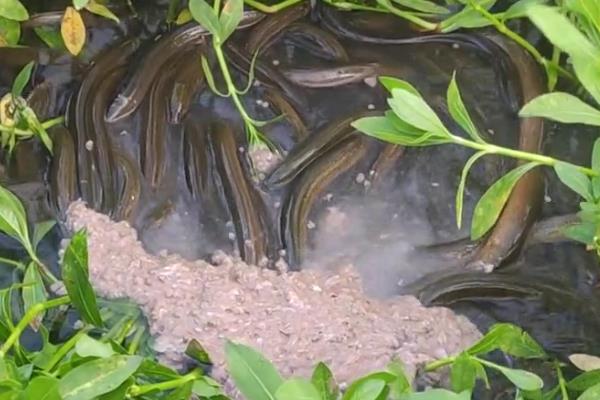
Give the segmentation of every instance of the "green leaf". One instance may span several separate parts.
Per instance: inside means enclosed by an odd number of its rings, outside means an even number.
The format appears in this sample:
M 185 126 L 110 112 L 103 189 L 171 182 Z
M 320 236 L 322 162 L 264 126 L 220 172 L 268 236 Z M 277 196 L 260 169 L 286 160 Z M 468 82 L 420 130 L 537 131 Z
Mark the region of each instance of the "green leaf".
M 484 143 L 483 139 L 480 136 L 464 104 L 456 82 L 456 73 L 454 72 L 447 91 L 447 101 L 450 113 L 453 118 L 467 133 L 471 138 L 480 143 Z
M 509 172 L 493 184 L 484 194 L 478 202 L 474 210 L 471 228 L 471 239 L 476 240 L 480 238 L 484 235 L 494 226 L 508 199 L 515 185 L 522 176 L 533 168 L 540 164 L 532 161 L 528 163 L 521 165 Z
M 64 400 L 91 400 L 101 395 L 116 389 L 132 375 L 135 373 L 143 360 L 140 356 L 115 355 L 111 357 L 93 360 L 85 363 L 73 369 L 60 379 L 59 386 L 60 393 Z
M 465 391 L 471 391 L 474 389 L 477 377 L 477 366 L 479 363 L 466 353 L 462 353 L 453 361 L 451 368 L 451 375 L 452 391 L 459 393 Z
M 378 79 L 382 86 L 383 86 L 391 93 L 395 89 L 402 89 L 407 91 L 417 96 L 421 96 L 417 89 L 408 82 L 394 77 L 386 76 L 380 76 Z
M 224 396 L 219 383 L 208 377 L 204 376 L 199 379 L 195 380 L 192 387 L 192 392 L 198 396 L 202 399 L 206 398 L 211 400 L 213 397 Z M 221 398 L 218 399 L 221 400 Z
M 176 389 L 171 392 L 168 396 L 163 399 L 165 400 L 183 400 L 190 399 L 192 394 L 192 390 L 194 382 L 190 381 L 180 386 Z
M 425 146 L 449 142 L 448 139 L 438 137 L 420 130 L 409 125 L 400 120 L 396 115 L 391 112 L 385 116 L 375 117 L 364 117 L 356 121 L 351 124 L 355 129 L 375 138 L 387 142 L 405 146 Z
M 574 391 L 582 392 L 593 386 L 600 384 L 600 370 L 595 370 L 593 371 L 589 371 L 579 375 L 574 378 L 567 383 L 568 389 Z
M 347 391 L 343 394 L 342 400 L 377 400 L 384 391 L 386 387 L 386 381 L 379 379 L 374 378 L 370 379 L 364 379 L 364 378 L 357 381 L 350 385 Z
M 36 263 L 30 262 L 25 272 L 23 282 L 22 295 L 24 308 L 24 312 L 28 311 L 36 304 L 45 302 L 47 300 L 47 296 L 43 281 L 37 265 Z M 32 321 L 30 325 L 33 330 L 37 331 L 42 321 L 45 314 L 40 312 L 37 317 Z
M 0 17 L 0 40 L 2 39 L 7 43 L 5 44 L 13 46 L 18 44 L 21 34 L 21 28 L 19 22 L 2 17 Z
M 228 97 L 228 94 L 224 94 L 219 91 L 216 86 L 212 72 L 209 64 L 207 59 L 203 54 L 201 57 L 201 63 L 204 74 L 207 82 L 212 92 L 221 97 Z
M 443 137 L 449 137 L 450 134 L 437 115 L 429 106 L 422 97 L 416 95 L 407 90 L 399 89 L 392 89 L 392 98 L 388 99 L 388 103 L 396 115 L 403 121 L 419 129 Z
M 0 231 L 1 231 L 18 240 L 26 248 L 30 247 L 28 229 L 25 211 L 22 204 L 19 199 L 8 190 L 1 186 L 0 187 Z
M 320 396 L 320 400 L 337 400 L 339 393 L 339 389 L 334 377 L 332 373 L 326 364 L 320 361 L 315 368 L 312 375 L 311 380 L 312 383 L 317 390 Z
M 534 391 L 543 388 L 543 380 L 538 376 L 528 371 L 523 370 L 519 369 L 513 369 L 494 364 L 493 368 L 500 372 L 518 388 L 523 390 L 530 391 Z M 492 363 L 486 364 L 491 367 L 492 367 Z
M 600 370 L 600 357 L 598 357 L 586 354 L 581 354 L 577 353 L 569 356 L 569 360 L 579 369 L 583 371 L 587 371 Z
M 132 378 L 134 377 L 130 377 L 117 388 L 113 390 L 98 397 L 98 400 L 122 400 L 127 398 L 127 393 L 130 387 L 135 383 L 135 379 Z
M 464 190 L 466 185 L 466 181 L 468 173 L 476 161 L 483 156 L 487 154 L 486 152 L 480 151 L 471 156 L 467 161 L 464 166 L 462 171 L 460 180 L 458 188 L 457 188 L 455 204 L 456 210 L 456 220 L 458 229 L 461 229 L 462 225 L 463 204 L 464 196 Z
M 79 230 L 72 238 L 65 252 L 63 261 L 62 274 L 65 286 L 68 294 L 73 304 L 80 314 L 84 321 L 99 327 L 102 326 L 102 320 L 98 311 L 96 297 L 93 289 L 88 279 L 88 266 L 87 237 L 85 231 Z
M 418 393 L 411 393 L 404 396 L 401 400 L 471 400 L 471 392 L 467 391 L 460 393 L 456 393 L 449 391 L 445 389 L 429 389 L 425 391 Z
M 29 81 L 31 77 L 32 71 L 35 64 L 34 62 L 30 62 L 21 70 L 15 79 L 12 88 L 11 92 L 14 99 L 21 96 L 25 87 Z
M 476 10 L 469 6 L 465 6 L 461 11 L 447 18 L 440 23 L 441 31 L 444 32 L 448 32 L 463 28 L 474 28 L 487 26 L 491 24 L 489 20 L 483 16 Z M 488 9 L 492 7 L 497 0 L 481 0 L 477 2 L 482 8 Z
M 403 364 L 398 360 L 394 360 L 388 364 L 387 369 L 389 372 L 395 376 L 395 380 L 387 382 L 390 389 L 390 393 L 392 398 L 398 398 L 402 395 L 406 393 L 410 393 L 412 389 L 410 381 L 406 375 Z
M 311 382 L 304 379 L 297 378 L 293 378 L 282 383 L 276 391 L 276 400 L 322 400 L 319 392 Z
M 275 394 L 280 385 L 284 382 L 279 373 L 271 363 L 259 353 L 251 348 L 243 345 L 228 341 L 225 346 L 225 355 L 228 367 L 228 370 L 241 393 L 250 400 L 276 400 Z
M 23 399 L 48 400 L 62 400 L 58 389 L 58 385 L 59 381 L 55 378 L 47 376 L 38 376 L 31 380 L 28 385 L 23 394 Z
M 201 364 L 207 364 L 211 366 L 212 362 L 209 355 L 204 348 L 196 339 L 192 339 L 188 344 L 185 351 L 185 354 Z
M 563 229 L 563 234 L 567 237 L 573 240 L 586 244 L 592 244 L 596 235 L 596 227 L 595 223 L 584 222 L 579 224 L 571 225 Z
M 114 21 L 114 22 L 119 23 L 119 18 L 108 8 L 104 5 L 96 2 L 97 1 L 92 0 L 85 6 L 86 10 L 92 13 Z
M 598 138 L 594 143 L 593 147 L 591 163 L 591 166 L 593 170 L 600 173 L 600 138 Z
M 220 28 L 221 26 L 220 39 L 221 42 L 225 42 L 229 37 L 235 30 L 239 24 L 243 16 L 244 0 L 225 0 L 225 2 L 219 18 Z
M 109 343 L 104 343 L 92 338 L 87 335 L 82 335 L 79 339 L 75 345 L 75 351 L 81 358 L 89 357 L 106 358 L 116 354 L 112 347 Z
M 73 5 L 76 10 L 80 10 L 84 8 L 90 1 L 91 0 L 73 0 Z
M 40 27 L 35 27 L 34 30 L 37 35 L 49 48 L 67 51 L 64 43 L 60 32 L 58 28 L 49 26 L 42 26 Z
M 502 19 L 505 21 L 511 19 L 525 17 L 529 8 L 533 6 L 547 3 L 548 0 L 519 0 L 510 6 L 502 15 Z
M 18 21 L 25 21 L 29 19 L 29 15 L 26 9 L 19 0 L 0 0 L 0 16 L 11 20 Z
M 193 18 L 217 38 L 219 38 L 221 33 L 221 27 L 220 22 L 216 13 L 212 7 L 204 0 L 189 0 L 189 8 Z
M 541 346 L 526 332 L 514 325 L 507 323 L 497 323 L 492 326 L 483 338 L 466 350 L 466 354 L 477 355 L 487 353 L 499 349 L 508 354 L 516 357 L 525 358 L 538 358 L 545 357 L 546 354 Z
M 448 9 L 435 3 L 431 1 L 425 0 L 392 0 L 396 3 L 404 7 L 414 10 L 426 13 L 435 14 L 446 14 L 450 12 Z
M 593 201 L 591 182 L 589 178 L 582 172 L 577 169 L 574 165 L 562 162 L 557 162 L 554 167 L 554 169 L 562 183 L 564 184 L 588 201 Z
M 600 384 L 595 385 L 589 388 L 578 397 L 577 400 L 596 400 L 600 398 Z
M 522 117 L 542 117 L 556 121 L 566 123 L 579 123 L 597 126 L 600 126 L 600 111 L 590 106 L 571 94 L 559 92 L 555 92 L 542 95 L 535 98 L 525 105 L 518 114 Z
M 48 220 L 35 224 L 33 234 L 32 243 L 35 250 L 41 241 L 53 228 L 56 224 L 56 221 L 52 220 Z

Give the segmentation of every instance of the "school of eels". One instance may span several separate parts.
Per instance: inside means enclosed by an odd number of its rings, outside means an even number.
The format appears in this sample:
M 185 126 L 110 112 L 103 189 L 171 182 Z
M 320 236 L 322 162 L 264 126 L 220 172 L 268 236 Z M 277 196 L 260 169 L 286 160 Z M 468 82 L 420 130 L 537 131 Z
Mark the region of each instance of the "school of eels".
M 270 16 L 247 11 L 237 33 L 244 39 L 226 42 L 224 50 L 241 88 L 253 77 L 265 104 L 291 127 L 292 134 L 287 138 L 270 137 L 283 159 L 270 170 L 258 172 L 253 166 L 242 123 L 199 111 L 198 98 L 215 97 L 199 63 L 203 56 L 217 71 L 208 32 L 195 22 L 173 27 L 149 41 L 127 36 L 97 55 L 89 64 L 76 65 L 82 79 L 69 98 L 65 128 L 53 129 L 55 152 L 48 177 L 51 189 L 50 201 L 56 214 L 63 217 L 69 204 L 80 198 L 92 208 L 140 228 L 157 225 L 174 210 L 177 196 L 202 205 L 201 221 L 216 220 L 231 226 L 234 248 L 247 263 L 260 265 L 283 254 L 291 267 L 300 267 L 309 246 L 309 215 L 334 181 L 361 163 L 370 162 L 374 184 L 401 163 L 405 151 L 401 146 L 379 143 L 356 132 L 349 124 L 364 115 L 380 115 L 383 111 L 371 110 L 330 121 L 316 130 L 310 120 L 306 90 L 326 90 L 375 79 L 378 75 L 401 70 L 381 62 L 353 62 L 344 43 L 350 42 L 395 46 L 459 45 L 490 61 L 506 108 L 515 115 L 520 106 L 544 91 L 537 64 L 519 46 L 497 35 L 480 33 L 428 34 L 416 33 L 404 38 L 375 36 L 355 29 L 343 13 L 322 4 L 312 11 L 307 2 Z M 543 178 L 535 169 L 517 183 L 495 227 L 487 236 L 452 261 L 458 266 L 491 271 L 518 251 L 534 221 L 543 195 Z M 327 68 L 278 68 L 260 56 L 281 40 L 326 62 Z M 517 145 L 523 151 L 540 152 L 544 127 L 540 118 L 521 119 Z M 61 57 L 25 49 L 12 60 L 48 62 Z M 259 52 L 253 74 L 249 74 L 255 52 Z M 221 75 L 214 73 L 215 86 L 222 87 Z M 45 112 L 43 103 L 36 111 Z M 34 93 L 45 89 L 35 86 Z

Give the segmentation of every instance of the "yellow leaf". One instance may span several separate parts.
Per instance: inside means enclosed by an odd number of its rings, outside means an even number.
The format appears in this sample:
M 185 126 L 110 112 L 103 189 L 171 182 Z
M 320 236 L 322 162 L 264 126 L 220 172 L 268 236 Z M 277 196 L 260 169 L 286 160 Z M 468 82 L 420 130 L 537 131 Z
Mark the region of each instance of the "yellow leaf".
M 182 10 L 175 21 L 176 25 L 182 25 L 192 20 L 192 16 L 189 10 L 190 9 L 185 8 L 187 9 Z
M 105 6 L 92 0 L 84 7 L 90 12 L 99 15 L 105 18 L 110 19 L 118 23 L 119 23 L 119 18 L 113 13 Z
M 61 26 L 61 35 L 69 52 L 74 55 L 78 55 L 81 51 L 85 43 L 86 37 L 86 32 L 84 23 L 80 13 L 72 7 L 67 7 L 64 14 Z

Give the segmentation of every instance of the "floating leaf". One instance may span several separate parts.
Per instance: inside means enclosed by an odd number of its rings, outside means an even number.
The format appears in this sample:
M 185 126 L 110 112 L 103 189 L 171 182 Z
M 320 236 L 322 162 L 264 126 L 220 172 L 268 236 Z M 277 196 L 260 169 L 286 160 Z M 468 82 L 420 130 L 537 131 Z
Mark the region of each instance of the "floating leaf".
M 456 220 L 458 229 L 461 229 L 462 225 L 462 218 L 463 206 L 464 192 L 466 184 L 468 173 L 476 161 L 483 156 L 488 153 L 481 151 L 476 153 L 468 159 L 463 168 L 458 188 L 457 188 L 455 204 L 456 210 Z
M 588 201 L 593 201 L 593 197 L 591 187 L 591 181 L 585 174 L 577 169 L 574 165 L 562 162 L 557 162 L 554 167 L 554 169 L 562 183 L 563 183 Z
M 87 237 L 85 231 L 81 230 L 73 236 L 65 252 L 63 261 L 62 272 L 64 283 L 72 303 L 79 312 L 85 321 L 96 326 L 102 326 L 102 321 L 97 306 L 96 297 L 92 287 L 88 279 L 88 266 Z
M 497 181 L 486 191 L 477 204 L 474 211 L 471 227 L 471 239 L 476 240 L 480 238 L 484 235 L 494 226 L 508 199 L 515 185 L 522 176 L 533 168 L 540 164 L 533 161 L 513 169 Z
M 576 353 L 578 354 L 573 354 L 569 356 L 569 360 L 580 370 L 585 371 L 600 370 L 600 357 L 598 357 L 586 354 L 582 354 Z
M 25 21 L 29 19 L 29 15 L 26 9 L 20 1 L 16 0 L 0 0 L 0 16 L 11 20 L 18 21 Z
M 311 380 L 312 383 L 317 390 L 320 396 L 319 399 L 322 400 L 337 400 L 339 393 L 339 389 L 334 377 L 327 365 L 320 361 L 315 368 L 312 375 Z
M 47 300 L 47 296 L 43 281 L 37 265 L 33 262 L 31 262 L 26 269 L 23 281 L 22 295 L 25 312 L 29 311 L 36 304 L 45 302 Z M 37 315 L 32 321 L 30 325 L 34 331 L 37 331 L 45 314 L 42 312 Z
M 454 72 L 447 91 L 447 101 L 450 113 L 453 118 L 467 133 L 475 141 L 482 143 L 484 142 L 480 136 L 464 104 L 456 82 L 456 73 Z
M 91 400 L 101 395 L 116 389 L 132 375 L 135 373 L 143 360 L 140 356 L 115 355 L 108 358 L 102 358 L 90 361 L 78 366 L 70 371 L 60 379 L 59 386 L 59 391 L 64 400 Z
M 81 358 L 90 357 L 104 358 L 109 357 L 115 354 L 115 352 L 112 347 L 109 343 L 104 343 L 92 338 L 87 335 L 82 335 L 78 340 L 75 345 L 75 351 Z
M 79 12 L 72 7 L 67 7 L 61 24 L 61 34 L 66 47 L 71 54 L 78 55 L 82 50 L 86 40 L 86 29 L 82 18 Z
M 112 20 L 117 23 L 119 23 L 119 18 L 108 8 L 105 5 L 101 4 L 94 0 L 90 0 L 88 4 L 85 7 L 86 10 L 90 12 L 108 19 Z
M 477 366 L 479 363 L 466 353 L 462 353 L 453 361 L 451 368 L 451 375 L 452 391 L 459 393 L 465 391 L 473 391 L 477 377 Z
M 221 28 L 219 20 L 217 15 L 212 7 L 204 0 L 189 0 L 189 9 L 191 13 L 192 17 L 217 38 L 219 38 Z
M 0 43 L 0 47 L 16 45 L 19 41 L 21 33 L 20 23 L 16 21 L 0 17 L 0 37 L 3 42 L 4 43 Z
M 276 400 L 322 400 L 319 392 L 311 382 L 304 379 L 297 378 L 293 378 L 282 383 L 276 391 Z
M 246 398 L 254 400 L 276 400 L 275 394 L 283 382 L 279 373 L 271 363 L 259 353 L 253 349 L 243 345 L 228 341 L 225 346 L 225 353 L 228 369 L 239 390 Z
M 559 92 L 555 92 L 542 95 L 535 98 L 525 105 L 518 114 L 523 117 L 544 117 L 556 121 L 566 123 L 579 123 L 597 126 L 600 126 L 600 111 L 590 106 L 571 94 Z
M 243 16 L 243 12 L 244 0 L 226 0 L 222 9 L 219 21 L 220 25 L 220 38 L 221 42 L 225 42 L 229 37 L 235 30 L 239 24 Z
M 386 388 L 386 382 L 381 379 L 374 379 L 361 379 L 358 381 L 351 384 L 347 391 L 343 394 L 342 400 L 376 400 L 379 398 Z

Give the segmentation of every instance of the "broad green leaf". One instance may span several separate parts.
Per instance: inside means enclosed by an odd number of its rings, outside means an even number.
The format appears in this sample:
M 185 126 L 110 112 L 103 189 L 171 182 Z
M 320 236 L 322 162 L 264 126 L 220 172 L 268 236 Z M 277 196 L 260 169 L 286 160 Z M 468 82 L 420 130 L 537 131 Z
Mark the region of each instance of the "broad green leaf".
M 228 341 L 225 346 L 225 354 L 228 370 L 237 387 L 244 396 L 252 400 L 276 400 L 275 394 L 283 382 L 279 373 L 271 363 L 266 358 L 256 351 L 247 346 Z
M 192 392 L 196 395 L 200 397 L 201 399 L 206 398 L 210 399 L 214 397 L 224 396 L 220 384 L 207 376 L 204 376 L 194 382 L 192 388 Z
M 562 162 L 558 162 L 554 167 L 554 169 L 561 182 L 588 201 L 593 201 L 591 182 L 589 178 L 582 172 L 577 169 L 574 165 Z
M 402 400 L 471 400 L 471 392 L 467 391 L 460 393 L 455 393 L 445 389 L 429 389 L 425 391 L 418 393 L 411 393 L 406 395 L 402 397 Z
M 405 122 L 419 129 L 443 137 L 448 137 L 450 134 L 437 115 L 429 106 L 424 99 L 406 90 L 400 89 L 392 89 L 392 98 L 388 99 L 388 103 L 396 115 Z
M 176 379 L 180 377 L 178 373 L 172 369 L 153 360 L 146 358 L 142 363 L 138 371 L 139 374 L 143 374 L 153 378 L 158 378 L 162 380 L 171 380 Z
M 100 396 L 99 396 L 97 400 L 122 400 L 127 398 L 127 393 L 130 387 L 135 384 L 135 380 L 133 377 L 129 377 L 128 379 L 123 382 L 120 386 L 113 390 Z
M 8 190 L 1 186 L 0 187 L 0 231 L 1 231 L 16 239 L 26 248 L 31 248 L 25 211 L 22 204 L 18 198 Z
M 0 0 L 0 16 L 11 20 L 18 21 L 24 21 L 29 19 L 29 15 L 26 9 L 20 1 L 16 0 Z
M 339 393 L 339 389 L 334 377 L 332 373 L 326 364 L 320 361 L 315 368 L 312 375 L 311 380 L 312 383 L 317 390 L 320 396 L 319 398 L 322 400 L 337 400 Z
M 433 2 L 428 0 L 392 0 L 396 3 L 404 7 L 414 10 L 426 13 L 435 14 L 446 14 L 450 12 L 448 9 Z
M 600 385 L 600 370 L 595 370 L 593 371 L 585 372 L 577 376 L 571 380 L 567 383 L 567 387 L 571 390 L 581 392 L 586 390 L 591 387 L 596 385 Z
M 491 25 L 491 22 L 470 6 L 465 6 L 462 10 L 442 21 L 440 25 L 442 32 L 448 32 L 463 28 L 476 28 Z M 481 0 L 478 3 L 482 8 L 489 9 L 497 0 Z
M 476 240 L 480 238 L 484 235 L 494 226 L 508 199 L 515 185 L 522 176 L 533 168 L 540 164 L 533 161 L 513 169 L 493 184 L 484 194 L 478 202 L 474 210 L 471 228 L 471 239 Z
M 536 5 L 527 8 L 527 15 L 529 18 L 553 44 L 576 59 L 585 60 L 592 60 L 597 59 L 600 55 L 597 48 L 585 37 L 565 15 L 561 14 L 558 8 L 541 5 Z
M 85 231 L 81 230 L 74 235 L 65 251 L 62 268 L 62 276 L 68 294 L 73 304 L 80 314 L 84 321 L 97 326 L 102 326 L 102 320 L 97 307 L 96 297 L 93 289 L 88 279 L 88 266 L 87 237 Z
M 454 72 L 447 91 L 447 100 L 449 111 L 454 120 L 459 124 L 472 139 L 483 144 L 483 141 L 478 132 L 464 104 L 456 82 L 456 73 Z
M 572 63 L 577 77 L 586 90 L 590 93 L 597 103 L 600 103 L 600 58 L 578 58 L 572 57 Z
M 7 46 L 12 46 L 16 45 L 19 41 L 21 34 L 21 30 L 20 23 L 16 21 L 0 17 L 0 38 L 2 38 L 4 42 L 3 44 L 0 44 L 0 47 Z
M 484 337 L 465 351 L 471 355 L 475 355 L 487 353 L 499 349 L 508 354 L 522 358 L 536 358 L 545 357 L 546 355 L 542 347 L 526 332 L 514 325 L 507 323 L 497 323 L 491 327 Z
M 172 391 L 169 395 L 164 398 L 164 400 L 181 400 L 190 399 L 192 394 L 192 390 L 194 382 L 190 381 L 180 386 L 176 389 Z
M 75 9 L 80 10 L 84 8 L 90 1 L 91 0 L 73 0 L 73 7 L 74 5 Z
M 594 142 L 592 154 L 591 165 L 592 169 L 597 172 L 600 173 L 600 138 L 599 138 Z
M 108 19 L 112 20 L 117 23 L 119 23 L 119 18 L 108 8 L 105 5 L 101 4 L 94 0 L 90 0 L 88 4 L 85 6 L 86 10 L 90 12 Z
M 192 339 L 188 344 L 185 351 L 185 354 L 193 359 L 198 362 L 204 364 L 212 364 L 212 362 L 209 355 L 204 348 L 196 339 Z
M 597 126 L 600 126 L 600 111 L 590 106 L 571 94 L 560 92 L 555 92 L 542 95 L 535 98 L 525 105 L 518 114 L 522 117 L 542 117 L 556 121 L 566 123 L 579 123 Z
M 25 272 L 23 283 L 22 294 L 24 310 L 26 312 L 30 310 L 36 304 L 45 302 L 47 299 L 47 295 L 42 278 L 37 265 L 33 262 L 30 262 Z M 39 313 L 37 317 L 32 321 L 30 325 L 33 330 L 37 331 L 44 317 L 45 313 Z
M 76 56 L 80 53 L 84 46 L 86 41 L 86 31 L 84 23 L 80 13 L 74 7 L 67 7 L 65 11 L 61 25 L 61 35 L 66 47 L 70 53 Z
M 21 96 L 25 87 L 29 81 L 31 77 L 32 71 L 35 64 L 34 62 L 31 62 L 26 65 L 23 68 L 19 73 L 15 79 L 13 83 L 11 92 L 14 99 Z
M 464 198 L 464 191 L 466 184 L 466 180 L 469 172 L 472 167 L 477 160 L 488 153 L 481 151 L 476 153 L 468 159 L 463 168 L 458 188 L 457 188 L 455 204 L 456 210 L 456 220 L 458 229 L 461 229 L 462 225 L 463 202 Z
M 115 352 L 110 344 L 101 342 L 87 335 L 82 335 L 79 339 L 75 345 L 75 351 L 81 358 L 90 357 L 106 358 L 115 354 Z
M 35 224 L 33 234 L 32 240 L 33 248 L 36 249 L 42 240 L 53 228 L 56 224 L 56 221 L 52 220 L 48 220 Z
M 526 16 L 529 8 L 536 5 L 546 4 L 549 0 L 519 0 L 510 6 L 502 15 L 502 20 L 507 20 L 515 18 L 520 18 Z
M 381 85 L 385 87 L 387 91 L 391 93 L 393 89 L 402 89 L 414 94 L 415 95 L 421 97 L 421 96 L 417 89 L 408 82 L 394 77 L 386 76 L 380 76 L 378 79 Z
M 498 365 L 494 365 L 494 369 L 498 370 L 500 372 L 518 388 L 523 390 L 530 391 L 534 391 L 543 388 L 543 380 L 538 376 L 528 371 L 523 370 L 519 369 L 513 369 L 505 367 Z
M 592 244 L 596 235 L 596 226 L 594 223 L 584 222 L 583 223 L 572 225 L 567 227 L 563 230 L 563 234 L 567 237 L 571 239 L 585 244 Z
M 390 389 L 390 395 L 394 398 L 398 398 L 402 395 L 406 393 L 410 393 L 412 389 L 410 380 L 406 375 L 403 364 L 398 360 L 394 360 L 388 364 L 387 369 L 389 372 L 395 376 L 395 378 L 393 381 L 387 382 Z
M 579 369 L 586 372 L 594 370 L 600 370 L 600 357 L 590 355 L 586 354 L 581 354 L 577 353 L 569 356 L 569 360 Z
M 547 75 L 547 87 L 549 92 L 554 92 L 558 79 L 559 71 L 554 65 L 559 65 L 562 53 L 560 49 L 555 46 L 552 46 L 552 53 L 551 60 L 553 64 L 547 63 L 544 67 Z
M 34 30 L 37 35 L 49 48 L 62 50 L 66 50 L 66 48 L 60 32 L 57 28 L 49 26 L 42 26 L 40 27 L 35 27 Z
M 198 22 L 214 36 L 218 38 L 220 37 L 221 27 L 220 22 L 217 15 L 212 7 L 204 0 L 189 0 L 189 7 L 192 17 Z
M 398 127 L 393 123 L 392 118 L 382 116 L 380 117 L 364 117 L 350 124 L 357 130 L 382 141 L 405 146 L 412 146 L 427 145 L 431 143 L 427 140 L 433 136 L 408 125 L 406 129 L 412 129 L 412 132 L 408 130 L 404 131 L 397 129 Z
M 111 357 L 93 360 L 85 363 L 73 369 L 61 378 L 59 384 L 59 391 L 64 400 L 91 400 L 101 395 L 116 389 L 132 375 L 135 373 L 143 360 L 140 356 L 115 355 Z
M 277 390 L 275 396 L 277 400 L 320 400 L 322 399 L 319 392 L 313 384 L 308 380 L 297 378 L 293 378 L 282 383 Z
M 33 356 L 32 361 L 35 366 L 40 369 L 47 371 L 51 369 L 53 360 L 52 359 L 56 352 L 59 347 L 49 342 L 49 335 L 47 329 L 42 325 L 40 328 L 40 335 L 42 338 L 42 349 Z
M 31 380 L 23 393 L 23 399 L 48 400 L 62 400 L 58 389 L 58 385 L 59 381 L 55 378 L 46 376 L 38 376 Z
M 477 377 L 477 367 L 478 361 L 474 360 L 471 356 L 466 353 L 461 353 L 454 361 L 451 366 L 451 382 L 453 391 L 459 393 L 465 391 L 472 391 L 475 385 Z
M 595 385 L 589 388 L 578 397 L 577 400 L 598 400 L 600 397 L 600 384 Z
M 225 42 L 229 37 L 235 30 L 239 24 L 243 16 L 244 0 L 225 0 L 225 2 L 219 18 L 220 27 L 221 31 L 220 34 L 220 38 L 221 42 Z
M 377 400 L 384 391 L 386 387 L 386 381 L 379 379 L 371 378 L 373 379 L 361 379 L 358 381 L 351 384 L 347 391 L 343 394 L 342 400 Z

